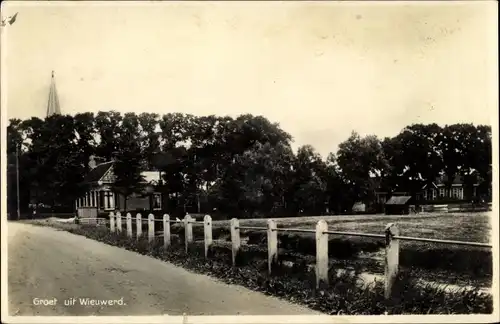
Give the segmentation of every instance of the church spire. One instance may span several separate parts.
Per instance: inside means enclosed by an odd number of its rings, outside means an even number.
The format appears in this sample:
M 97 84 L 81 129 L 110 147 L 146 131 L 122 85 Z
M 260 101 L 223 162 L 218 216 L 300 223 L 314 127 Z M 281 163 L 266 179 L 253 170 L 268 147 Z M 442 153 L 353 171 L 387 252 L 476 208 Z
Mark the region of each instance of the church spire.
M 47 110 L 47 117 L 48 117 L 55 114 L 60 115 L 61 113 L 60 108 L 59 101 L 56 89 L 54 75 L 54 71 L 52 71 L 52 76 L 50 88 L 49 92 L 49 96 Z

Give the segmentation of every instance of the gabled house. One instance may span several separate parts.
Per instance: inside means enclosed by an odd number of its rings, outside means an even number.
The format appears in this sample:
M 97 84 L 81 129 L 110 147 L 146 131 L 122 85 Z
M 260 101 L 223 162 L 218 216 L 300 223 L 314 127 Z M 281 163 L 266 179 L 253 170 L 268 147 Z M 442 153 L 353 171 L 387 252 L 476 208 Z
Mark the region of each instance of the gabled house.
M 448 179 L 449 178 L 445 175 L 439 177 L 433 182 L 429 185 L 423 186 L 422 191 L 422 195 L 423 199 L 427 201 L 451 200 L 466 200 L 476 196 L 479 185 L 477 182 L 472 184 L 470 193 L 468 198 L 467 192 L 465 186 L 465 182 L 462 176 L 456 175 L 451 183 L 451 187 L 449 188 L 447 187 Z
M 91 157 L 90 171 L 85 178 L 85 182 L 90 188 L 88 192 L 83 196 L 76 200 L 76 210 L 80 207 L 93 207 L 97 208 L 98 212 L 123 211 L 125 204 L 125 198 L 119 193 L 114 190 L 113 185 L 116 178 L 113 172 L 113 161 L 106 162 L 96 165 Z M 128 210 L 142 210 L 149 211 L 162 209 L 162 194 L 156 190 L 160 180 L 159 172 L 155 171 L 146 171 L 142 173 L 147 188 L 150 190 L 141 194 L 137 194 L 129 196 L 126 203 Z

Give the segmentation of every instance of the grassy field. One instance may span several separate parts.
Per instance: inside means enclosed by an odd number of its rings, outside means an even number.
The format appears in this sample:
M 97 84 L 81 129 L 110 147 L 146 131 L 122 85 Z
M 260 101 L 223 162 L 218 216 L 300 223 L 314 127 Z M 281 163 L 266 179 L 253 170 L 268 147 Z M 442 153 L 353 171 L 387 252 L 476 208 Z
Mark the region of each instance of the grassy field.
M 317 222 L 322 219 L 327 221 L 330 230 L 369 233 L 383 234 L 385 226 L 389 223 L 396 223 L 399 227 L 401 235 L 408 236 L 414 236 L 427 238 L 457 240 L 486 243 L 490 242 L 491 222 L 492 212 L 483 212 L 481 213 L 448 213 L 442 214 L 434 213 L 405 216 L 371 215 L 323 216 L 288 218 L 279 218 L 275 219 L 279 227 L 288 228 L 301 228 L 314 229 Z M 241 226 L 247 226 L 266 227 L 267 219 L 247 219 L 239 221 Z M 229 221 L 213 221 L 213 227 L 229 227 Z
M 322 219 L 327 221 L 330 230 L 340 231 L 383 234 L 387 223 L 396 223 L 399 227 L 401 235 L 414 237 L 466 241 L 486 243 L 491 242 L 491 211 L 480 213 L 433 213 L 405 216 L 370 215 L 348 216 L 331 216 L 284 218 L 275 219 L 279 228 L 297 228 L 314 229 L 318 220 Z M 444 283 L 451 283 L 487 287 L 491 285 L 492 277 L 492 256 L 491 249 L 444 244 L 401 241 L 400 262 L 401 267 L 426 280 L 433 280 Z M 338 235 L 329 235 L 329 251 L 331 267 L 340 268 L 359 268 L 368 273 L 382 274 L 384 270 L 384 239 L 378 239 Z M 303 257 L 309 263 L 314 262 L 315 249 L 314 234 L 281 232 L 279 236 L 279 246 L 283 259 L 298 260 Z M 266 231 L 240 230 L 243 242 L 250 245 L 266 245 Z M 214 239 L 228 239 L 229 221 L 214 221 Z M 267 219 L 240 220 L 240 226 L 266 227 Z M 201 229 L 195 226 L 195 236 L 202 238 Z

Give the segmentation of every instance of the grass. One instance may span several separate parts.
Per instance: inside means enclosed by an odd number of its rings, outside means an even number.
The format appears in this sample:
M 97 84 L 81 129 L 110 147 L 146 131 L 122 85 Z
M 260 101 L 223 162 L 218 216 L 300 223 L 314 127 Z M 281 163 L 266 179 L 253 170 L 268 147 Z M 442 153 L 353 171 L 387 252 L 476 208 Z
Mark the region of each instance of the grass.
M 350 272 L 338 273 L 332 269 L 329 273 L 329 288 L 316 289 L 314 271 L 307 267 L 307 257 L 299 255 L 295 256 L 298 261 L 294 267 L 289 268 L 277 263 L 275 274 L 267 275 L 267 262 L 261 258 L 267 247 L 260 245 L 243 245 L 237 259 L 238 267 L 232 267 L 230 244 L 217 241 L 211 249 L 210 260 L 206 260 L 203 253 L 203 245 L 199 242 L 190 245 L 189 257 L 186 257 L 182 240 L 174 239 L 171 247 L 167 249 L 162 248 L 162 239 L 157 239 L 150 245 L 144 237 L 138 240 L 128 238 L 123 234 L 110 233 L 107 228 L 84 225 L 76 226 L 46 222 L 39 222 L 40 225 L 50 225 L 112 245 L 118 246 L 167 261 L 194 271 L 210 275 L 230 284 L 238 284 L 263 293 L 283 298 L 288 300 L 328 314 L 359 315 L 398 314 L 488 314 L 492 312 L 492 296 L 474 289 L 462 289 L 451 292 L 445 290 L 434 284 L 421 285 L 416 282 L 414 277 L 403 271 L 399 276 L 394 288 L 392 298 L 388 300 L 383 299 L 383 282 L 377 281 L 367 285 L 360 282 L 359 269 Z
M 279 227 L 290 228 L 305 228 L 314 229 L 316 224 L 320 220 L 326 220 L 330 230 L 347 231 L 351 231 L 383 234 L 385 226 L 389 223 L 397 223 L 400 229 L 401 235 L 414 236 L 438 239 L 461 240 L 488 243 L 491 239 L 490 233 L 491 227 L 490 218 L 493 214 L 490 212 L 483 212 L 479 213 L 448 213 L 442 214 L 434 213 L 404 216 L 374 215 L 328 216 L 286 218 L 279 218 L 275 219 Z M 249 226 L 266 227 L 267 219 L 243 219 L 239 221 L 241 226 Z M 213 221 L 213 227 L 229 227 L 229 221 Z

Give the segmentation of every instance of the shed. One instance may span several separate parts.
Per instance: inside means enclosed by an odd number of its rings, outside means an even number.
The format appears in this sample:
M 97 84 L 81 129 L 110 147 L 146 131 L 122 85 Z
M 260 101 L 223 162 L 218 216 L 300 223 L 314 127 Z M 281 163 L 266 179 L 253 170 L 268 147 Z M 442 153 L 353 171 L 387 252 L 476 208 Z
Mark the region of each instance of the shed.
M 412 196 L 393 196 L 386 202 L 385 207 L 385 214 L 388 215 L 402 215 L 409 214 L 410 212 L 410 205 L 412 200 Z

